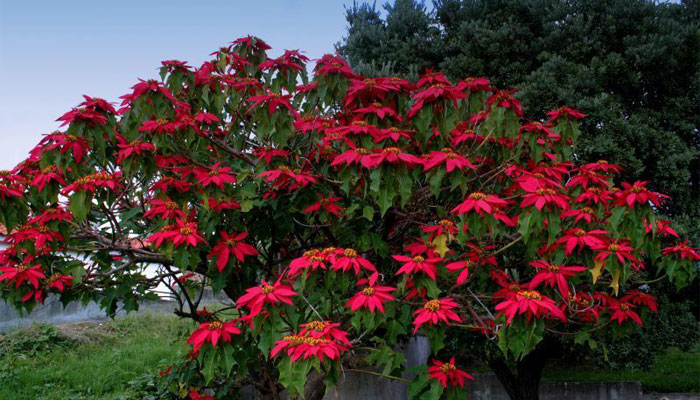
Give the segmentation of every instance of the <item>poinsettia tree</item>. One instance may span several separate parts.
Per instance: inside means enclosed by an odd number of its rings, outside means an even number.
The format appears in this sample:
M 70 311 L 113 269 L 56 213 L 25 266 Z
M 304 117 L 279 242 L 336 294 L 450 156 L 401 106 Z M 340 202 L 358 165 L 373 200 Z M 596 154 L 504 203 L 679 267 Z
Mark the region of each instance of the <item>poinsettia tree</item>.
M 582 113 L 565 107 L 550 112 L 546 121 L 528 120 L 512 90 L 497 90 L 483 77 L 450 82 L 439 72 L 428 71 L 415 84 L 399 78 L 370 78 L 356 75 L 342 58 L 327 55 L 316 61 L 312 79 L 307 78 L 307 56 L 291 50 L 276 58 L 267 58 L 268 46 L 260 39 L 247 36 L 214 53 L 212 60 L 195 69 L 180 61 L 163 61 L 160 80 L 139 81 L 118 108 L 104 100 L 90 97 L 60 118 L 65 129 L 46 135 L 22 164 L 0 175 L 0 222 L 8 228 L 7 248 L 0 253 L 2 298 L 27 311 L 51 294 L 64 302 L 97 300 L 112 316 L 120 306 L 133 311 L 159 287 L 169 289 L 179 304 L 175 314 L 199 323 L 187 341 L 193 349 L 186 359 L 161 373 L 176 395 L 193 398 L 223 395 L 249 384 L 266 396 L 279 399 L 281 391 L 316 399 L 344 373 L 364 373 L 407 382 L 413 399 L 459 398 L 472 378 L 460 363 L 460 341 L 469 335 L 497 345 L 501 354 L 491 364 L 513 399 L 536 398 L 546 337 L 574 336 L 579 343 L 593 343 L 598 332 L 637 329 L 657 304 L 647 291 L 649 272 L 682 286 L 694 276 L 699 254 L 655 212 L 667 197 L 649 190 L 646 182 L 617 182 L 620 167 L 603 161 L 578 165 L 575 145 Z M 399 346 L 415 336 L 428 337 L 432 353 L 427 365 L 407 371 Z M 231 298 L 229 305 L 209 310 L 199 306 L 206 286 Z

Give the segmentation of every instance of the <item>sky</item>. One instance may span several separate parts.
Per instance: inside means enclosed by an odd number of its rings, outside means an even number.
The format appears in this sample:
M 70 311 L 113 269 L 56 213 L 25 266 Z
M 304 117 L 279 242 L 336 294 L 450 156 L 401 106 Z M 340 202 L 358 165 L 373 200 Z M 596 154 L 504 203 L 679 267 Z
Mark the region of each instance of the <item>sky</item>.
M 25 158 L 43 135 L 58 129 L 59 125 L 55 120 L 83 100 L 83 94 L 116 102 L 138 79 L 156 78 L 161 60 L 178 59 L 196 66 L 209 59 L 210 53 L 240 37 L 248 35 L 258 36 L 272 46 L 271 55 L 276 56 L 286 49 L 301 49 L 311 59 L 334 51 L 334 46 L 345 33 L 344 4 L 351 4 L 351 0 L 233 0 L 223 1 L 139 0 L 104 1 L 88 0 L 0 0 L 0 131 L 0 170 L 9 169 Z

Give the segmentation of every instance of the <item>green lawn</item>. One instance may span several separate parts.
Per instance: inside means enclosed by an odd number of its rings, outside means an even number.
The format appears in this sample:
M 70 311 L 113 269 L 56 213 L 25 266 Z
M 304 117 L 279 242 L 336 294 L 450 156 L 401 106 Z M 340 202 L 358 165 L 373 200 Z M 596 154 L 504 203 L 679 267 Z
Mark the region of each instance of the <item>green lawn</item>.
M 687 392 L 700 393 L 700 343 L 689 352 L 683 352 L 675 348 L 670 348 L 666 354 L 660 357 L 648 371 L 636 371 L 632 370 L 610 371 L 594 367 L 588 367 L 572 368 L 554 364 L 545 370 L 543 380 L 548 381 L 641 381 L 645 391 L 666 393 L 679 392 Z
M 191 324 L 169 316 L 140 315 L 122 318 L 99 325 L 92 324 L 80 324 L 63 326 L 56 330 L 46 324 L 0 336 L 0 399 L 32 400 L 36 399 L 57 400 L 110 399 L 130 399 L 130 382 L 171 363 L 185 354 L 187 350 L 184 340 L 185 331 L 191 328 Z
M 110 321 L 100 325 L 90 323 L 62 326 L 57 329 L 48 325 L 39 325 L 0 336 L 0 399 L 15 400 L 84 400 L 89 399 L 122 400 L 142 399 L 144 397 L 135 391 L 148 377 L 183 356 L 189 350 L 184 341 L 193 326 L 191 322 L 179 320 L 173 316 L 137 315 Z M 655 363 L 649 371 L 608 371 L 593 367 L 574 368 L 553 364 L 545 371 L 544 381 L 641 381 L 646 391 L 667 392 L 700 392 L 700 344 L 690 352 L 685 353 L 673 348 Z

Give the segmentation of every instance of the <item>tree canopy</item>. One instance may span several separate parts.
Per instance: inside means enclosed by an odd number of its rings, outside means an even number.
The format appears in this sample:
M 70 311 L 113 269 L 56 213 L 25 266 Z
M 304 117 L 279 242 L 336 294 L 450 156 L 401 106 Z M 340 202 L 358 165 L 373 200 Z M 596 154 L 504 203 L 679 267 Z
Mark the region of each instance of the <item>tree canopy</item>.
M 416 0 L 397 0 L 380 11 L 374 4 L 356 3 L 347 10 L 348 31 L 339 46 L 340 53 L 359 71 L 368 75 L 400 74 L 413 80 L 428 67 L 443 70 L 448 77 L 485 76 L 501 87 L 516 87 L 521 90 L 515 94 L 530 115 L 539 119 L 547 111 L 561 104 L 577 108 L 587 114 L 577 148 L 577 160 L 588 161 L 604 158 L 623 165 L 623 179 L 650 181 L 653 188 L 671 195 L 662 212 L 679 224 L 681 230 L 696 242 L 700 242 L 700 105 L 700 8 L 697 2 L 687 1 L 675 4 L 635 0 L 610 1 L 600 0 L 531 0 L 515 1 L 493 0 L 437 0 L 428 6 Z

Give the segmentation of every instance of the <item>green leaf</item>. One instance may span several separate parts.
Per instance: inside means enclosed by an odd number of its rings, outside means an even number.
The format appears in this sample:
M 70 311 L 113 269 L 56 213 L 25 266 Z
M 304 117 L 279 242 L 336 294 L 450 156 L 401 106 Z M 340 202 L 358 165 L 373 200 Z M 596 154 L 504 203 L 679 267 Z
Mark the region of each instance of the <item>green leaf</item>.
M 439 400 L 442 394 L 444 389 L 442 385 L 438 381 L 433 381 L 428 391 L 424 392 L 420 398 L 420 400 Z
M 92 198 L 90 194 L 81 190 L 80 192 L 76 192 L 70 197 L 69 204 L 69 208 L 73 215 L 77 221 L 81 221 L 85 220 L 89 212 Z
M 363 208 L 363 217 L 370 221 L 372 221 L 374 216 L 374 209 L 372 206 L 368 205 Z

